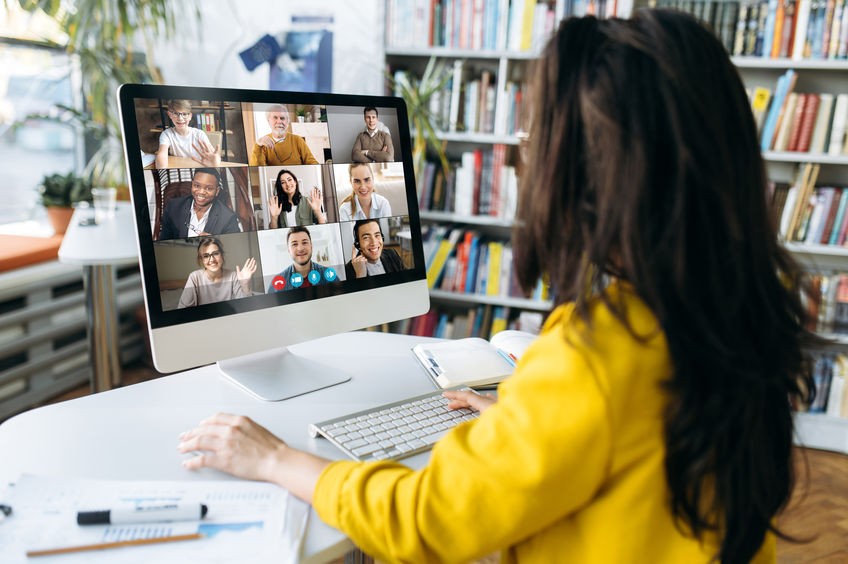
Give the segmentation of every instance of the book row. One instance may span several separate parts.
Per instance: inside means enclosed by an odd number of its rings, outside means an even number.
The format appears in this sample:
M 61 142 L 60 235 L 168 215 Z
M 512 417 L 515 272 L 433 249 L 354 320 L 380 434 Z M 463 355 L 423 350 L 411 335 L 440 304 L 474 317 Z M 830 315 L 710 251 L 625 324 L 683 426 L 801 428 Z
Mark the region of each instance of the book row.
M 816 272 L 808 274 L 810 286 L 810 293 L 804 295 L 804 304 L 809 314 L 810 324 L 806 329 L 825 335 L 848 335 L 848 272 Z
M 543 320 L 543 314 L 539 312 L 522 311 L 503 306 L 479 305 L 468 308 L 433 307 L 429 312 L 423 315 L 393 323 L 389 328 L 392 332 L 411 335 L 452 339 L 475 337 L 489 339 L 499 332 L 508 329 L 521 330 L 536 334 L 540 331 Z
M 536 50 L 551 33 L 556 23 L 562 16 L 567 4 L 584 4 L 583 0 L 578 2 L 530 0 L 388 0 L 386 8 L 386 28 L 387 46 L 397 48 L 417 48 L 444 47 L 448 48 L 515 52 Z M 605 11 L 607 3 L 615 7 L 616 2 L 603 0 Z M 593 0 L 592 5 L 596 6 L 597 2 Z
M 497 73 L 487 68 L 477 68 L 465 61 L 456 60 L 448 71 L 450 75 L 445 82 L 443 87 L 435 91 L 430 97 L 428 107 L 431 122 L 435 129 L 448 132 L 482 133 L 491 134 L 512 135 L 521 130 L 522 103 L 525 95 L 525 85 L 521 82 L 509 80 L 499 89 Z M 404 69 L 393 70 L 393 84 L 398 85 L 419 79 L 411 77 L 411 71 Z M 400 96 L 401 92 L 397 87 L 393 95 Z
M 424 251 L 427 268 L 427 281 L 430 288 L 459 293 L 501 297 L 529 298 L 538 301 L 544 301 L 550 298 L 547 286 L 540 281 L 534 289 L 531 296 L 527 296 L 518 285 L 513 268 L 513 252 L 511 243 L 483 236 L 475 230 L 439 225 L 426 227 L 424 234 Z
M 848 154 L 846 135 L 848 128 L 848 93 L 806 93 L 794 92 L 798 76 L 794 70 L 789 69 L 778 80 L 773 90 L 763 87 L 758 87 L 749 91 L 752 110 L 760 137 L 760 144 L 763 151 L 785 151 L 839 156 Z
M 704 0 L 659 0 L 656 6 L 673 8 L 688 12 L 710 25 L 730 54 L 737 56 L 751 56 L 769 58 L 816 59 L 845 59 L 848 55 L 848 16 L 845 9 L 845 0 L 744 0 L 740 1 Z
M 810 359 L 814 384 L 816 390 L 815 397 L 812 403 L 808 405 L 796 406 L 796 410 L 812 413 L 821 413 L 835 417 L 848 418 L 848 387 L 846 387 L 846 377 L 848 377 L 848 356 L 840 353 L 821 353 L 812 355 Z
M 805 164 L 800 170 L 799 178 L 793 183 L 773 183 L 772 212 L 779 229 L 779 233 L 784 241 L 823 245 L 844 246 L 848 237 L 848 193 L 846 187 L 832 186 L 814 186 L 820 165 Z
M 448 212 L 466 216 L 488 216 L 507 220 L 515 216 L 518 187 L 518 181 L 514 167 L 505 163 L 505 145 L 494 145 L 491 150 L 479 149 L 462 153 L 460 161 L 451 161 L 446 171 L 440 162 L 427 162 L 422 173 L 418 177 L 419 208 L 423 210 Z

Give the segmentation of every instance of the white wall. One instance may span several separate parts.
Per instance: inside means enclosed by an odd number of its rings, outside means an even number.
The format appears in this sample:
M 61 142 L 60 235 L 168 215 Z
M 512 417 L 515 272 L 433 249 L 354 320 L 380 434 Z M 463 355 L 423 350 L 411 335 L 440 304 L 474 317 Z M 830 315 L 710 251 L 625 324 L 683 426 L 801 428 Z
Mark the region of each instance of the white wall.
M 290 28 L 291 14 L 330 14 L 334 15 L 333 34 L 333 92 L 375 95 L 383 94 L 384 86 L 383 49 L 384 3 L 379 0 L 319 0 L 308 3 L 267 0 L 203 0 L 198 2 L 202 16 L 202 29 L 200 41 L 195 23 L 188 17 L 180 25 L 184 30 L 183 37 L 156 46 L 154 50 L 155 61 L 162 70 L 165 82 L 169 84 L 260 89 L 268 89 L 269 64 L 260 65 L 251 73 L 244 66 L 237 53 L 251 46 L 266 33 L 276 37 L 281 32 Z

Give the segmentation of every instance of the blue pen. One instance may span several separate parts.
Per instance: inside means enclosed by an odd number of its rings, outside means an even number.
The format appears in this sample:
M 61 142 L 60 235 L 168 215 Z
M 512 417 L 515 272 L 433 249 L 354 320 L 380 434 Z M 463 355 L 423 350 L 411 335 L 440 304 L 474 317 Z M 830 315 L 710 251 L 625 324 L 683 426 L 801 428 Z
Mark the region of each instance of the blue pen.
M 496 349 L 499 355 L 503 357 L 513 368 L 516 364 L 515 359 L 513 356 L 500 349 Z

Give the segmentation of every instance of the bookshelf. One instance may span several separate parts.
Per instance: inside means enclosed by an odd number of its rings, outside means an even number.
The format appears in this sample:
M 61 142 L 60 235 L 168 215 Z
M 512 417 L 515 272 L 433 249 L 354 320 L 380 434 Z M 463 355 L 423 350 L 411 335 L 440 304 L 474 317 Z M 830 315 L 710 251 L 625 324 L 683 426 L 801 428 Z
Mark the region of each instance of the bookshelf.
M 452 33 L 450 23 L 427 14 L 410 29 L 406 16 L 412 3 L 402 0 L 389 0 L 386 14 L 386 66 L 390 74 L 405 73 L 420 77 L 432 57 L 444 65 L 449 77 L 448 84 L 429 101 L 432 123 L 451 163 L 451 178 L 435 178 L 441 174 L 432 154 L 424 170 L 416 171 L 422 225 L 425 231 L 449 228 L 460 233 L 449 260 L 456 262 L 466 232 L 479 236 L 479 246 L 507 244 L 512 226 L 518 183 L 514 168 L 519 142 L 521 97 L 529 61 L 535 58 L 538 44 L 549 34 L 552 22 L 541 16 L 556 9 L 555 2 L 538 2 L 536 27 L 522 20 L 515 28 L 517 18 L 492 16 L 487 25 L 482 23 L 486 17 L 475 22 L 471 13 L 462 28 L 470 31 L 461 37 L 459 19 Z M 479 292 L 481 279 L 477 274 L 476 291 L 460 291 L 458 282 L 449 289 L 442 289 L 455 268 L 470 270 L 466 263 L 464 267 L 448 264 L 430 293 L 434 309 L 440 311 L 437 327 L 443 325 L 442 314 L 446 313 L 458 326 L 467 324 L 458 317 L 467 313 L 481 317 L 481 308 L 490 309 L 493 320 L 499 310 L 507 310 L 510 324 L 525 313 L 540 317 L 552 307 L 549 300 L 517 297 L 506 292 L 501 280 L 498 295 Z M 509 8 L 510 2 L 488 1 L 483 9 L 503 12 Z M 432 4 L 449 11 L 455 6 L 460 18 L 461 2 L 443 1 Z M 510 35 L 510 25 L 514 34 L 527 33 L 525 49 L 518 48 L 518 35 Z M 425 248 L 429 268 L 434 260 Z M 432 192 L 436 183 L 441 185 L 438 192 Z M 433 21 L 443 21 L 444 26 L 433 25 Z
M 793 92 L 799 93 L 832 94 L 834 99 L 840 94 L 848 93 L 848 60 L 828 58 L 806 58 L 798 59 L 749 56 L 735 56 L 731 58 L 736 65 L 746 87 L 753 90 L 758 87 L 769 89 L 773 96 L 779 77 L 791 68 L 798 74 Z M 763 151 L 770 180 L 791 186 L 799 183 L 803 168 L 809 164 L 818 165 L 818 176 L 814 185 L 840 187 L 848 196 L 848 167 L 848 156 L 844 149 L 835 153 L 829 150 L 829 137 L 823 151 L 804 152 L 769 149 Z M 798 412 L 796 416 L 796 443 L 808 447 L 848 453 L 848 419 L 820 413 Z M 813 272 L 848 272 L 848 246 L 804 242 L 793 240 L 784 233 L 785 245 L 804 269 Z M 848 336 L 824 331 L 823 336 L 832 341 L 827 348 L 830 352 L 848 353 Z

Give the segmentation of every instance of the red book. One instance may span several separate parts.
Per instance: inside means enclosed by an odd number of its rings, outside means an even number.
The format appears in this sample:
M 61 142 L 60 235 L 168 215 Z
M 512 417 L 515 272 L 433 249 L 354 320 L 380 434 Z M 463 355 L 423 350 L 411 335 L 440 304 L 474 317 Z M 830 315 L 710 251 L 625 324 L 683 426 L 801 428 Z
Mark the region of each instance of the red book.
M 801 152 L 808 152 L 810 147 L 811 140 L 816 121 L 817 116 L 820 103 L 820 96 L 817 94 L 807 94 L 802 116 L 801 120 L 799 136 L 795 150 Z
M 799 92 L 798 97 L 791 120 L 791 124 L 790 131 L 785 150 L 788 151 L 797 151 L 798 143 L 800 137 L 801 123 L 805 108 L 808 105 L 809 95 L 800 93 Z
M 839 203 L 844 193 L 843 189 L 836 188 L 829 208 L 820 240 L 815 243 L 828 244 L 834 224 L 835 219 L 839 205 Z

